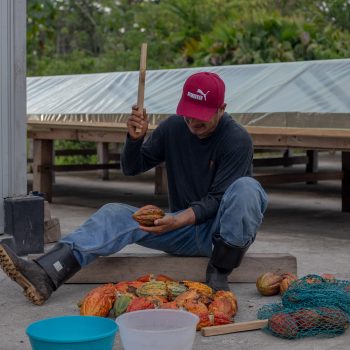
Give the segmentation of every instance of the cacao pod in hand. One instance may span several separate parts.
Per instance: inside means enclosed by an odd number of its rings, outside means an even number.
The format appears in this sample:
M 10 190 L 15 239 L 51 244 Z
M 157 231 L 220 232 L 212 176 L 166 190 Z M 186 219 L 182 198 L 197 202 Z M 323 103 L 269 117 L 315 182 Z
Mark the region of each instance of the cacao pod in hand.
M 133 219 L 137 221 L 141 226 L 154 226 L 154 221 L 161 218 L 165 216 L 165 215 L 164 211 L 160 208 L 156 206 L 152 205 L 146 205 L 138 210 L 132 215 Z

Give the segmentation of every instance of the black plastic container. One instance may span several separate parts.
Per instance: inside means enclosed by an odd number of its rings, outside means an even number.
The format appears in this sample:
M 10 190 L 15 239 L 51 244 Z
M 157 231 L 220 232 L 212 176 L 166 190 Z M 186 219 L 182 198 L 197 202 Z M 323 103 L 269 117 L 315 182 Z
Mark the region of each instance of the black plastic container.
M 5 228 L 4 229 L 5 233 L 12 236 L 12 240 L 11 245 L 18 255 L 26 255 L 32 253 L 44 253 L 44 198 L 40 196 L 32 195 L 23 196 L 9 197 L 4 199 Z

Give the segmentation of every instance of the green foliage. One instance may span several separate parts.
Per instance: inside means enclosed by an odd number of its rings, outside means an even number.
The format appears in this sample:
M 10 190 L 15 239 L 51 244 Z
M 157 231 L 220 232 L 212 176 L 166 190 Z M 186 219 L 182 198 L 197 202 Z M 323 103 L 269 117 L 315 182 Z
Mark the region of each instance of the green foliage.
M 55 165 L 74 164 L 97 164 L 97 155 L 71 155 L 69 156 L 56 156 L 55 161 Z M 54 140 L 54 150 L 67 150 L 88 149 L 92 149 L 96 148 L 96 142 L 81 141 L 59 140 Z
M 28 75 L 48 75 L 137 70 L 139 63 L 140 46 L 142 42 L 148 42 L 148 69 L 156 69 L 208 65 L 237 64 L 307 60 L 350 57 L 350 3 L 345 0 L 200 0 L 102 0 L 98 1 L 84 0 L 28 0 L 27 50 Z

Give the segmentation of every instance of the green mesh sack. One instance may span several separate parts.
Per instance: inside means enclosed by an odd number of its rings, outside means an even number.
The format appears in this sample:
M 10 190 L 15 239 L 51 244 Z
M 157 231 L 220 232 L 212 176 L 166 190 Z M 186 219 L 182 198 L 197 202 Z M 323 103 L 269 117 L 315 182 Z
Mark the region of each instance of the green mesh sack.
M 258 310 L 258 319 L 268 319 L 268 325 L 264 330 L 280 338 L 294 339 L 309 336 L 333 336 L 341 334 L 349 327 L 350 303 L 350 282 L 333 279 L 326 279 L 316 275 L 308 275 L 292 283 L 282 298 L 282 303 L 269 304 L 264 306 Z

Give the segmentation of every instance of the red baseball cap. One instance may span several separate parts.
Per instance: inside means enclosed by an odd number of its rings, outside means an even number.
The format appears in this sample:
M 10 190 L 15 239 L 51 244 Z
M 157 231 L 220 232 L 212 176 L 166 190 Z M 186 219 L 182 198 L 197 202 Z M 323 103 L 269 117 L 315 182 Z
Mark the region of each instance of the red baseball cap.
M 222 79 L 217 74 L 209 72 L 201 72 L 191 75 L 185 82 L 182 95 L 177 107 L 176 114 L 186 117 L 197 119 L 204 121 L 208 121 L 213 117 L 220 106 L 224 103 L 225 89 L 225 85 Z

